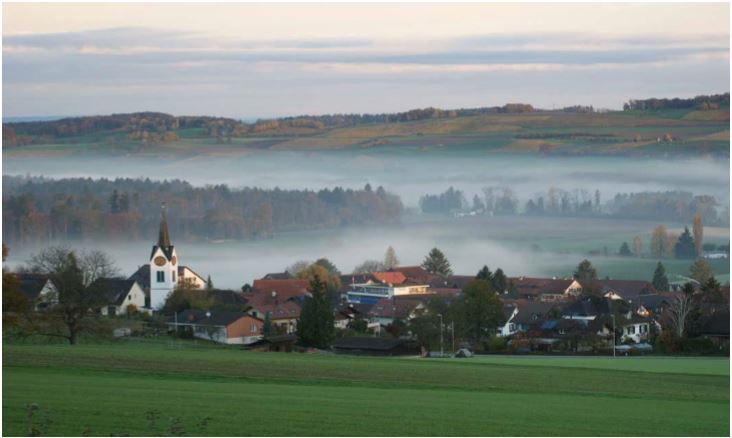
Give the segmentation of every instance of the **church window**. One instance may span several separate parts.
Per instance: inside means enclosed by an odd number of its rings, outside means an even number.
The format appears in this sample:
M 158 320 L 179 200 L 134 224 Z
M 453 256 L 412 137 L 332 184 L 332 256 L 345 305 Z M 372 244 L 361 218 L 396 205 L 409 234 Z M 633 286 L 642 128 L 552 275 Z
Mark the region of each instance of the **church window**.
M 164 272 L 163 271 L 159 271 L 155 274 L 157 274 L 157 282 L 160 283 L 164 282 L 165 280 Z
M 174 271 L 173 270 L 171 274 L 172 276 L 172 281 L 175 282 L 176 280 L 176 272 Z

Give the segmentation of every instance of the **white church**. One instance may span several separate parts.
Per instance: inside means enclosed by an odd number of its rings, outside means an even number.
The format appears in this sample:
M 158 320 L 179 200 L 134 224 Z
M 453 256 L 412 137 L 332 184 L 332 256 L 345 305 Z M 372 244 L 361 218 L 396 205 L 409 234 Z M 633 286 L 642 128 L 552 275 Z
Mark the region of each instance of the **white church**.
M 187 266 L 180 266 L 175 246 L 171 244 L 168 228 L 165 203 L 161 207 L 161 215 L 159 232 L 157 244 L 152 247 L 149 263 L 141 266 L 129 279 L 137 281 L 148 294 L 150 299 L 149 305 L 152 310 L 160 310 L 163 306 L 168 295 L 175 289 L 177 285 L 185 281 L 189 282 L 195 287 L 203 289 L 206 284 L 206 280 Z

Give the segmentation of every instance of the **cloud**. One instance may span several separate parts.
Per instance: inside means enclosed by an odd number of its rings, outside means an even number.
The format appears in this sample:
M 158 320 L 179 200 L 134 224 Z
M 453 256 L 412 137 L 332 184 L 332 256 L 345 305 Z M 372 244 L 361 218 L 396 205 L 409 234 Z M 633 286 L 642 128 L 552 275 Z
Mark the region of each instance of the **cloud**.
M 258 39 L 213 38 L 200 33 L 125 27 L 93 31 L 3 36 L 4 109 L 9 115 L 60 114 L 70 107 L 110 108 L 107 113 L 122 108 L 134 110 L 141 102 L 175 113 L 208 113 L 251 116 L 325 112 L 406 109 L 419 106 L 476 106 L 520 100 L 533 103 L 586 104 L 617 106 L 629 97 L 643 97 L 652 92 L 661 95 L 727 91 L 729 70 L 729 42 L 720 37 L 703 38 L 660 35 L 611 36 L 587 34 L 508 34 L 408 40 L 341 38 Z M 237 110 L 242 101 L 253 109 Z M 195 110 L 194 106 L 208 105 L 212 109 Z M 96 93 L 105 100 L 92 102 Z M 489 102 L 479 95 L 493 96 Z

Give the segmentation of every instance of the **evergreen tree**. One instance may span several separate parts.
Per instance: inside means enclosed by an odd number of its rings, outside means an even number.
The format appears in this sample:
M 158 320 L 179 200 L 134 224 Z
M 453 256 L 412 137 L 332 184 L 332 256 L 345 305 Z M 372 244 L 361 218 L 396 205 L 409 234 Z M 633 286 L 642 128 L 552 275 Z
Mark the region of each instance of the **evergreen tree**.
M 207 276 L 206 285 L 206 289 L 208 290 L 212 290 L 214 287 L 212 280 L 210 275 Z
M 399 261 L 392 246 L 389 246 L 385 254 L 384 261 L 384 268 L 388 270 L 399 266 Z
M 262 331 L 264 336 L 270 336 L 272 333 L 271 312 L 266 312 L 265 317 L 263 323 L 263 327 Z
M 119 198 L 118 191 L 114 190 L 109 200 L 110 206 L 110 212 L 113 214 L 119 213 L 120 209 L 119 204 Z
M 451 265 L 443 253 L 435 246 L 426 257 L 422 264 L 422 268 L 429 273 L 438 275 L 445 277 L 452 275 Z
M 589 260 L 586 259 L 580 262 L 574 274 L 574 278 L 578 280 L 597 280 L 597 272 Z
M 674 253 L 676 258 L 683 259 L 692 259 L 696 257 L 697 253 L 694 241 L 688 228 L 689 227 L 685 227 L 685 231 L 680 235 L 674 247 Z
M 669 291 L 669 284 L 665 268 L 661 262 L 658 262 L 657 266 L 654 272 L 652 283 L 654 287 L 658 291 Z
M 627 242 L 623 242 L 623 243 L 620 248 L 619 253 L 620 256 L 631 256 L 632 254 L 629 246 Z
M 489 282 L 482 280 L 473 280 L 464 287 L 460 301 L 462 312 L 462 317 L 458 319 L 458 325 L 464 325 L 469 338 L 476 342 L 484 341 L 494 335 L 497 326 L 502 316 L 502 304 L 499 298 Z
M 507 290 L 508 282 L 507 278 L 501 268 L 497 268 L 492 277 L 491 282 L 493 288 L 497 293 L 502 294 Z
M 485 264 L 481 270 L 480 270 L 476 276 L 476 279 L 482 280 L 490 282 L 492 281 L 493 275 L 489 268 L 488 268 Z
M 303 346 L 319 348 L 323 349 L 329 346 L 334 337 L 334 319 L 333 314 L 325 293 L 325 286 L 316 273 L 310 283 L 310 291 L 313 297 L 306 297 L 302 308 L 301 313 L 297 326 L 297 331 L 298 343 Z

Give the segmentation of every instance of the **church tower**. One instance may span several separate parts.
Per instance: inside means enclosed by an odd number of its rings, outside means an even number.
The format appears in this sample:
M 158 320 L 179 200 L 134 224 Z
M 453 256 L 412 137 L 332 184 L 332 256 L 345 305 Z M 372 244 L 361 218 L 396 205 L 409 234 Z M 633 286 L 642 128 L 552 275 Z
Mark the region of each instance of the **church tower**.
M 171 243 L 168 229 L 165 204 L 161 204 L 161 214 L 159 234 L 157 245 L 152 246 L 152 252 L 150 258 L 150 305 L 153 310 L 161 310 L 169 293 L 175 289 L 178 279 L 178 262 L 175 248 Z

